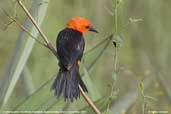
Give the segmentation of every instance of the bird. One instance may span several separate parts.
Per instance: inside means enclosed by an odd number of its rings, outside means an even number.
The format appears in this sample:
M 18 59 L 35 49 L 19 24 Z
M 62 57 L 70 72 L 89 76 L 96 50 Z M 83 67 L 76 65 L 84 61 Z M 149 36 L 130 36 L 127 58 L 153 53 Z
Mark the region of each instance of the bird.
M 52 90 L 54 90 L 54 95 L 58 97 L 63 96 L 65 101 L 70 101 L 72 102 L 77 99 L 80 98 L 80 92 L 79 85 L 80 85 L 84 92 L 88 92 L 88 90 L 86 86 L 81 78 L 79 71 L 79 66 L 81 62 L 81 60 L 83 56 L 84 51 L 85 43 L 84 39 L 83 34 L 89 31 L 91 31 L 97 33 L 99 32 L 93 27 L 93 26 L 89 20 L 83 17 L 77 17 L 70 19 L 65 28 L 59 32 L 56 41 L 56 47 L 58 59 L 59 70 L 55 80 L 54 81 L 52 85 Z

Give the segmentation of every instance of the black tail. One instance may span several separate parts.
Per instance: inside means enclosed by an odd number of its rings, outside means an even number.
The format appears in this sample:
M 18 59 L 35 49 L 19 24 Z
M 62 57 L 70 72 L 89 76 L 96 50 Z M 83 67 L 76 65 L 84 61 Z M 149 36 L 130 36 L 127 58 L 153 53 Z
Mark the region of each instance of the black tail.
M 78 65 L 74 65 L 70 70 L 62 69 L 62 68 L 60 69 L 58 74 L 52 86 L 52 88 L 55 92 L 55 94 L 58 98 L 61 94 L 64 96 L 65 100 L 71 100 L 71 102 L 75 99 L 73 98 L 77 99 L 79 96 L 80 98 L 80 92 L 79 85 L 81 86 L 84 91 L 84 92 L 88 92 L 88 91 L 84 83 L 81 79 L 79 72 L 79 67 Z

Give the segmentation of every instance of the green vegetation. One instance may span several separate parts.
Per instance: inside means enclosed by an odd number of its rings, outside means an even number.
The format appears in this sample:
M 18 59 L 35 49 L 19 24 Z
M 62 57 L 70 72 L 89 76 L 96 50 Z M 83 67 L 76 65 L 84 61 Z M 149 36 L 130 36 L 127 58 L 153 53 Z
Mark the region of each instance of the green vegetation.
M 149 111 L 171 111 L 171 90 L 170 85 L 171 81 L 170 72 L 171 63 L 170 59 L 171 53 L 170 37 L 171 23 L 171 16 L 170 9 L 171 1 L 161 0 L 93 0 L 52 0 L 48 2 L 48 0 L 41 0 L 32 5 L 35 1 L 22 0 L 28 9 L 35 7 L 33 10 L 35 19 L 40 23 L 43 20 L 41 27 L 43 31 L 55 47 L 57 33 L 64 28 L 68 20 L 73 17 L 80 16 L 87 18 L 92 22 L 94 26 L 99 32 L 99 34 L 85 33 L 86 48 L 85 53 L 81 67 L 81 73 L 86 84 L 89 90 L 88 96 L 92 99 L 103 114 L 145 114 Z M 18 26 L 7 17 L 3 11 L 4 10 L 10 14 L 10 16 L 15 17 L 23 24 L 26 20 L 26 16 L 15 0 L 2 0 L 0 4 L 0 61 L 0 101 L 1 111 L 7 110 L 28 111 L 60 111 L 64 110 L 81 111 L 85 111 L 89 114 L 95 114 L 82 97 L 73 103 L 64 102 L 62 97 L 58 99 L 54 97 L 53 93 L 50 89 L 53 81 L 58 71 L 58 62 L 56 58 L 49 50 L 34 42 L 27 34 L 23 33 L 24 37 L 18 34 L 23 32 Z M 38 35 L 35 29 L 28 20 L 27 27 L 34 36 Z M 40 37 L 36 37 L 41 41 L 44 42 Z M 46 6 L 49 6 L 46 13 Z M 42 17 L 45 13 L 45 18 Z

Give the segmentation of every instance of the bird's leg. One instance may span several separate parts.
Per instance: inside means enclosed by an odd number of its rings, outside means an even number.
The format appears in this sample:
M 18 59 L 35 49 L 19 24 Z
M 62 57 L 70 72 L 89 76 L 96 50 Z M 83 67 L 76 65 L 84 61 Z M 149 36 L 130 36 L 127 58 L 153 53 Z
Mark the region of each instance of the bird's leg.
M 81 61 L 79 60 L 77 60 L 77 64 L 80 65 Z

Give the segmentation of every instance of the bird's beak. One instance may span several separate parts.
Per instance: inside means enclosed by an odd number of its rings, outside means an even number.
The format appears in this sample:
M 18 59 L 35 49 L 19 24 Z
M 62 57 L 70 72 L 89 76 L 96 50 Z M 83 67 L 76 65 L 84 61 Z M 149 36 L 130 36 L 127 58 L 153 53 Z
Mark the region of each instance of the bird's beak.
M 92 27 L 90 27 L 89 30 L 90 31 L 98 33 L 98 31 Z

